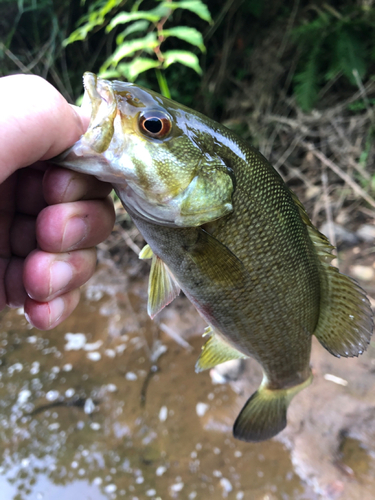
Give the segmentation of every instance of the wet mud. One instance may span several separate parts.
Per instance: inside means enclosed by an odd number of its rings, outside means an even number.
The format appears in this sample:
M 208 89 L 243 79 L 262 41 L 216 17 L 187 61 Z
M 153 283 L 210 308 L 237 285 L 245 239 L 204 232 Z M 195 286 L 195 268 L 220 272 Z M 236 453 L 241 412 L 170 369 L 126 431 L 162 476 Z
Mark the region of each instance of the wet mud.
M 290 408 L 288 428 L 275 439 L 261 444 L 246 444 L 233 439 L 230 429 L 243 404 L 260 382 L 261 371 L 254 361 L 229 366 L 226 370 L 195 374 L 194 366 L 203 342 L 201 336 L 205 325 L 185 298 L 180 296 L 153 321 L 146 316 L 147 277 L 138 278 L 105 261 L 82 293 L 82 301 L 74 314 L 54 331 L 42 332 L 28 326 L 20 310 L 7 310 L 0 315 L 0 500 L 59 500 L 66 498 L 101 500 L 124 498 L 131 500 L 160 499 L 200 500 L 226 498 L 230 500 L 313 500 L 333 498 L 372 500 L 375 484 L 375 348 L 371 345 L 365 356 L 352 360 L 335 359 L 314 342 L 312 362 L 315 378 L 314 383 L 296 397 Z

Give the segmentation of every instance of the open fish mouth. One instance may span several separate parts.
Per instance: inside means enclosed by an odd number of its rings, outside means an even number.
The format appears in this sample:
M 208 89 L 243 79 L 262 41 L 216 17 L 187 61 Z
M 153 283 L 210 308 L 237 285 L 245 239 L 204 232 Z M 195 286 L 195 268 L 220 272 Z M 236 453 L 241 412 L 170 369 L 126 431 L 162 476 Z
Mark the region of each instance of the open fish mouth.
M 113 122 L 117 112 L 117 104 L 115 95 L 113 89 L 112 82 L 98 78 L 95 74 L 86 71 L 83 77 L 83 84 L 85 89 L 82 106 L 83 108 L 90 107 L 91 112 L 91 116 L 88 129 L 88 133 L 90 133 L 90 141 L 94 150 L 100 153 L 104 152 L 107 148 L 112 138 L 114 130 L 113 126 Z M 100 138 L 98 133 L 94 133 L 95 129 L 100 129 Z
M 116 99 L 111 82 L 98 78 L 94 73 L 86 72 L 83 77 L 84 89 L 85 89 L 82 106 L 91 113 L 89 125 L 87 130 L 73 146 L 51 160 L 52 162 L 64 167 L 83 173 L 100 177 L 101 181 L 114 182 L 113 172 L 108 169 L 108 176 L 104 175 L 108 168 L 109 162 L 103 154 L 108 148 L 112 140 L 114 132 L 114 121 L 117 114 L 117 104 Z

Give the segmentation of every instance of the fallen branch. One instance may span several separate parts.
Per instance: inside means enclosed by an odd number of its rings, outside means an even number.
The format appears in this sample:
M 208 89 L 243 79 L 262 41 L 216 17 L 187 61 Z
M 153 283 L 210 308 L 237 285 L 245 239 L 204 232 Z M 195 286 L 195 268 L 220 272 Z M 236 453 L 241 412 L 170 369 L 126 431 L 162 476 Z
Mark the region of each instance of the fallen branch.
M 316 149 L 312 143 L 301 141 L 301 145 L 311 152 L 317 158 L 334 172 L 342 179 L 360 196 L 365 200 L 373 207 L 375 208 L 375 200 L 365 191 L 347 174 L 338 166 L 334 163 L 328 158 L 320 151 Z

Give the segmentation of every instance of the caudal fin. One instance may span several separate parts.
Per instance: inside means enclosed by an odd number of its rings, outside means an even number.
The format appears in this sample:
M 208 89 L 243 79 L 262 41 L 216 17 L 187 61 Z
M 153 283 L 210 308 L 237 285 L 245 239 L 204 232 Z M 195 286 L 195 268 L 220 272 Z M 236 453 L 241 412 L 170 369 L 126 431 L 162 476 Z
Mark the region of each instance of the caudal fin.
M 271 397 L 261 393 L 265 391 L 257 391 L 249 399 L 235 421 L 233 429 L 233 434 L 235 438 L 248 442 L 258 442 L 272 438 L 286 427 L 287 420 L 286 415 L 288 403 L 284 395 L 274 396 Z M 285 392 L 283 391 L 274 391 L 277 392 Z
M 272 438 L 285 428 L 287 424 L 287 408 L 293 396 L 310 384 L 312 380 L 312 374 L 306 381 L 301 384 L 288 389 L 274 390 L 268 389 L 263 382 L 258 391 L 251 396 L 239 414 L 234 424 L 233 430 L 233 434 L 235 438 L 248 442 L 260 442 Z

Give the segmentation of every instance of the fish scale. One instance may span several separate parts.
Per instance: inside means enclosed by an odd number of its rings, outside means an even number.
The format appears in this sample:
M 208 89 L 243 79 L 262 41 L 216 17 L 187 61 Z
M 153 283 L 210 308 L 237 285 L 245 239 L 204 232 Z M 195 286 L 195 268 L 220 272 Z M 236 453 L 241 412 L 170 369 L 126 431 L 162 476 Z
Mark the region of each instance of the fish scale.
M 151 258 L 148 311 L 152 318 L 176 297 L 181 288 L 208 324 L 205 333 L 207 338 L 196 365 L 197 373 L 228 360 L 253 357 L 262 365 L 264 376 L 258 390 L 250 397 L 234 423 L 233 434 L 238 439 L 256 442 L 271 438 L 286 426 L 288 405 L 294 396 L 311 383 L 310 356 L 312 334 L 332 355 L 348 357 L 361 354 L 369 343 L 373 328 L 371 307 L 365 293 L 354 280 L 339 273 L 330 263 L 334 256 L 328 240 L 312 224 L 304 208 L 279 175 L 262 155 L 228 129 L 200 114 L 153 92 L 129 83 L 104 81 L 91 73 L 84 73 L 84 86 L 92 106 L 92 116 L 88 130 L 77 143 L 55 160 L 58 164 L 112 183 L 124 206 L 147 242 L 140 255 L 142 259 Z

